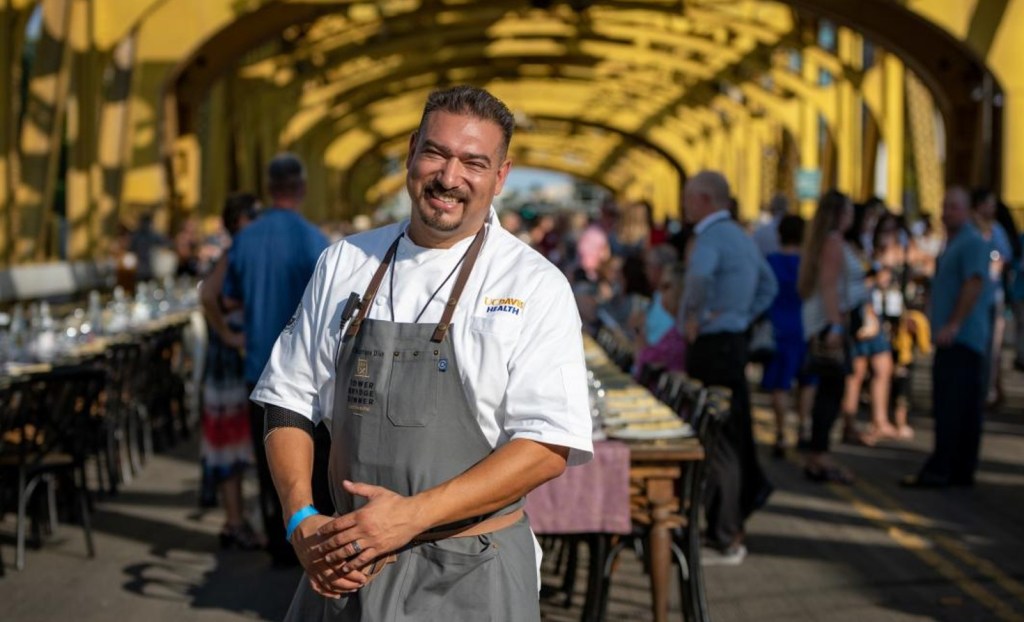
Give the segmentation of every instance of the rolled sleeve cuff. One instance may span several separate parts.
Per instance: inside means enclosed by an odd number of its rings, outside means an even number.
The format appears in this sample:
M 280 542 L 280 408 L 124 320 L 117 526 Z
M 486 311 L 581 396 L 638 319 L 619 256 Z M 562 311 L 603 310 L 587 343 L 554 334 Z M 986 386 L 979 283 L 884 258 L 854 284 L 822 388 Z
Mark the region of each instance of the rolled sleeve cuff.
M 522 430 L 512 434 L 511 440 L 521 439 L 528 440 L 544 444 L 565 447 L 570 450 L 567 460 L 567 466 L 578 466 L 589 462 L 593 456 L 593 443 L 591 438 L 575 436 L 568 434 L 564 434 L 547 432 L 543 433 L 530 430 Z

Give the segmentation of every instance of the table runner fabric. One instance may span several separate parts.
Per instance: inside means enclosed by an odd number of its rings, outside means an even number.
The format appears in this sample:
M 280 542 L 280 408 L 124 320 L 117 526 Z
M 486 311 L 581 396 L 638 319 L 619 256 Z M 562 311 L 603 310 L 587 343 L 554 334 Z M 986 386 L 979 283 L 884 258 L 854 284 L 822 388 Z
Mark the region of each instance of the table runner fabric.
M 533 530 L 537 535 L 597 533 L 627 534 L 631 532 L 630 498 L 629 489 L 630 449 L 625 443 L 614 441 L 594 441 L 594 458 L 586 464 L 566 469 L 560 477 L 546 483 L 528 494 L 525 508 Z

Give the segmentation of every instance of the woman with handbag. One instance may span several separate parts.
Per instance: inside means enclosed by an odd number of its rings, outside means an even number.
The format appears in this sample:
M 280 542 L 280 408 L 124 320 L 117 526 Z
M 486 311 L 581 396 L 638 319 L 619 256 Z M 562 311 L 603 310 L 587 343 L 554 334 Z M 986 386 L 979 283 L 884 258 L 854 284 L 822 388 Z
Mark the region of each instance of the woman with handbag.
M 818 376 L 819 382 L 812 409 L 812 434 L 804 473 L 810 480 L 821 482 L 853 483 L 853 476 L 849 471 L 833 463 L 828 455 L 831 430 L 840 410 L 847 376 L 850 370 L 848 338 L 850 312 L 861 307 L 868 299 L 864 269 L 856 254 L 845 241 L 843 234 L 850 226 L 853 218 L 853 207 L 847 196 L 831 189 L 822 196 L 805 238 L 797 285 L 803 302 L 802 315 L 805 337 L 808 341 L 808 371 Z

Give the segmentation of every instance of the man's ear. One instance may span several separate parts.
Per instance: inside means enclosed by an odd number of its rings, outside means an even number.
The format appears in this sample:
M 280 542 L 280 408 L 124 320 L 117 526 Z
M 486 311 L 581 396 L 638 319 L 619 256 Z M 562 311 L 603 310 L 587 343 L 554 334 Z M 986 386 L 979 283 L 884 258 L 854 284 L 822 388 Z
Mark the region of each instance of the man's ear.
M 410 136 L 407 157 L 406 161 L 406 165 L 407 171 L 411 166 L 413 157 L 417 146 L 418 138 L 418 131 L 414 131 Z
M 509 172 L 511 168 L 512 162 L 510 158 L 506 158 L 501 164 L 497 172 L 497 181 L 494 194 L 497 196 L 501 193 Z

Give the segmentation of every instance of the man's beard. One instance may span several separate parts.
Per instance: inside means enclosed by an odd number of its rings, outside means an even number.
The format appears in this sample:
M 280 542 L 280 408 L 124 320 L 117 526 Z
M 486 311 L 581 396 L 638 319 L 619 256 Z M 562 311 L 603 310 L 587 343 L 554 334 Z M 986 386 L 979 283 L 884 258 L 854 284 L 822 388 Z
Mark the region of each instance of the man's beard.
M 420 210 L 420 215 L 425 225 L 437 231 L 444 232 L 456 231 L 462 225 L 465 214 L 468 197 L 462 192 L 454 192 L 448 191 L 435 181 L 424 189 L 425 198 L 428 199 L 432 197 L 436 198 L 447 195 L 455 199 L 463 205 L 462 213 L 455 221 L 445 221 L 446 212 L 434 208 L 425 200 Z
M 449 221 L 445 220 L 446 213 L 440 210 L 436 210 L 427 204 L 419 210 L 423 223 L 430 228 L 442 232 L 450 232 L 458 229 L 462 224 L 463 218 L 460 217 L 453 221 Z

